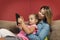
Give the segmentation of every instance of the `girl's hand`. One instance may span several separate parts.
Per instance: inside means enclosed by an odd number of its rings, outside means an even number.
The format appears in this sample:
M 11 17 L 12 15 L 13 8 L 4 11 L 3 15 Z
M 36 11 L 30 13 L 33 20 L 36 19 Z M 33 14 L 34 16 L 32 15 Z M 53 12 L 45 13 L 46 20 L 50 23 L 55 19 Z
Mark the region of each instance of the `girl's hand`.
M 21 31 L 22 29 L 22 28 L 20 24 L 18 24 L 17 26 Z
M 18 22 L 21 24 L 24 23 L 24 18 L 21 16 L 22 17 L 18 18 Z
M 18 17 L 18 24 L 19 22 L 18 26 L 22 31 L 22 26 L 24 22 L 24 19 L 21 15 L 19 19 Z

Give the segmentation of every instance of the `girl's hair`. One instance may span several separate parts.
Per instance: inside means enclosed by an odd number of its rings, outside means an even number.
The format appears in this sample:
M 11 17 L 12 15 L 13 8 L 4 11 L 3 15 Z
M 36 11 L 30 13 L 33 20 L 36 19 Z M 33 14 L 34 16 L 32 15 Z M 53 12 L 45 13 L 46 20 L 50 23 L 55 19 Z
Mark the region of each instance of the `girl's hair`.
M 35 24 L 37 25 L 40 21 L 39 17 L 37 13 L 33 13 L 35 14 L 31 14 L 35 16 L 35 20 L 36 19 L 39 21 Z
M 35 14 L 35 18 L 39 21 L 35 24 L 38 24 L 41 20 L 41 18 L 40 20 L 38 14 Z

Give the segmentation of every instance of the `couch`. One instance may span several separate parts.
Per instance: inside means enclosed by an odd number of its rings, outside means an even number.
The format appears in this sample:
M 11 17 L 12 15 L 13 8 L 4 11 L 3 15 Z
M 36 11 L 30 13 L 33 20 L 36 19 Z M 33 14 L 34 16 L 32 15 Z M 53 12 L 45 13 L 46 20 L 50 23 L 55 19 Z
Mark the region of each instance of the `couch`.
M 50 40 L 60 40 L 60 20 L 54 20 L 56 21 L 52 21 L 52 27 L 51 25 L 52 31 L 50 36 Z M 14 21 L 6 21 L 0 20 L 0 28 L 5 28 L 9 30 L 12 30 L 13 28 L 15 31 L 16 27 L 16 22 Z M 14 31 L 14 33 L 15 33 L 15 32 Z M 15 28 L 15 29 L 14 29 L 14 28 Z

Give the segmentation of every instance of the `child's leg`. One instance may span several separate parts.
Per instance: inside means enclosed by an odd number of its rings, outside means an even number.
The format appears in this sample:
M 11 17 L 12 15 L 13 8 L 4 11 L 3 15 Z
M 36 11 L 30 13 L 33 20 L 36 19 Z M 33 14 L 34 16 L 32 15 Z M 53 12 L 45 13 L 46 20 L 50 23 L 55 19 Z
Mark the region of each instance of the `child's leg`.
M 28 37 L 22 34 L 21 34 L 16 35 L 20 38 L 22 38 L 24 40 L 29 40 Z

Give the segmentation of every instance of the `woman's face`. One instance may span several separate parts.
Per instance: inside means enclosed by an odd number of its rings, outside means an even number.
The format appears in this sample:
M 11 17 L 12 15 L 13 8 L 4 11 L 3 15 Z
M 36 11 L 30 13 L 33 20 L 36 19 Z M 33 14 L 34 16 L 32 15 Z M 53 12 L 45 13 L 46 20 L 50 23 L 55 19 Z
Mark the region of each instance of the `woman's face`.
M 44 18 L 45 10 L 43 7 L 39 12 L 39 19 L 43 19 Z
M 43 15 L 46 11 L 43 7 L 40 11 Z
M 29 18 L 29 24 L 36 24 L 37 20 L 35 17 L 35 15 L 30 15 Z

